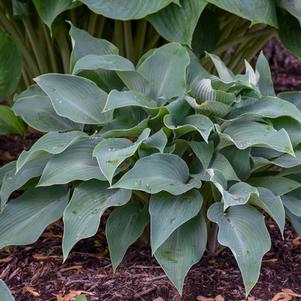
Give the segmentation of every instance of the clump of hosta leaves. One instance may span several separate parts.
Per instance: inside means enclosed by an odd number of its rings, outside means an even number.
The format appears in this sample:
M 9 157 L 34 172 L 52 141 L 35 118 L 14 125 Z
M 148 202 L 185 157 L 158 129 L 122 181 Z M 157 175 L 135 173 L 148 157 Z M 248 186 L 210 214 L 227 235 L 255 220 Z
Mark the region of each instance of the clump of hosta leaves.
M 62 246 L 65 260 L 78 240 L 93 236 L 97 232 L 102 214 L 109 208 L 113 208 L 106 224 L 106 234 L 114 271 L 121 262 L 129 246 L 150 230 L 150 243 L 153 255 L 181 294 L 185 276 L 191 267 L 200 260 L 209 240 L 209 247 L 212 252 L 217 228 L 217 239 L 221 246 L 229 247 L 237 260 L 248 294 L 259 277 L 262 256 L 270 249 L 271 239 L 264 220 L 264 212 L 273 218 L 283 234 L 286 215 L 300 234 L 301 230 L 300 168 L 301 164 L 301 129 L 300 96 L 298 92 L 275 95 L 267 60 L 260 53 L 255 70 L 246 62 L 246 74 L 234 75 L 217 56 L 208 54 L 216 67 L 218 76 L 211 75 L 202 67 L 188 49 L 177 43 L 171 43 L 150 51 L 142 57 L 136 66 L 128 60 L 118 55 L 117 47 L 107 41 L 93 38 L 79 29 L 72 28 L 73 47 L 72 58 L 72 74 L 45 74 L 35 79 L 36 84 L 17 96 L 12 110 L 32 127 L 45 133 L 29 150 L 22 153 L 16 162 L 9 163 L 0 169 L 1 189 L 0 246 L 32 244 L 49 224 L 63 217 L 64 231 Z M 10 200 L 13 191 L 25 190 L 20 197 Z

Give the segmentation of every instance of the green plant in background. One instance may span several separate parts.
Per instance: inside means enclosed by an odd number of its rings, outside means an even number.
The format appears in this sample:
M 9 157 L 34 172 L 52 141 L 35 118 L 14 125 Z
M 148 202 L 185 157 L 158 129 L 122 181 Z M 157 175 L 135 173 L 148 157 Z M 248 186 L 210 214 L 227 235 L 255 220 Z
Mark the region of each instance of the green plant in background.
M 118 48 L 107 40 L 97 39 L 71 25 L 71 34 L 74 46 L 71 56 L 72 74 L 50 73 L 36 77 L 36 84 L 16 96 L 13 111 L 35 129 L 47 133 L 34 144 L 30 150 L 22 152 L 18 160 L 0 168 L 1 197 L 0 234 L 0 248 L 10 245 L 25 245 L 35 242 L 46 227 L 63 216 L 64 232 L 62 247 L 65 261 L 73 246 L 80 240 L 93 236 L 98 230 L 100 218 L 106 209 L 115 207 L 106 222 L 106 234 L 114 271 L 121 262 L 129 246 L 142 236 L 147 237 L 149 226 L 152 254 L 181 294 L 185 277 L 191 266 L 199 261 L 208 245 L 209 252 L 216 253 L 217 243 L 230 248 L 238 263 L 248 295 L 259 277 L 262 256 L 270 249 L 271 240 L 264 221 L 263 210 L 274 219 L 283 235 L 286 215 L 297 231 L 301 233 L 300 167 L 301 163 L 300 148 L 301 134 L 300 92 L 275 95 L 268 63 L 262 53 L 258 59 L 255 70 L 245 61 L 246 74 L 234 75 L 216 55 L 207 54 L 217 69 L 218 77 L 205 70 L 194 54 L 179 43 L 168 43 L 143 55 L 136 65 L 118 54 Z M 17 199 L 7 201 L 15 190 L 25 190 Z
M 109 1 L 105 0 L 96 1 L 92 0 L 75 1 L 71 0 L 54 0 L 46 2 L 42 0 L 0 0 L 0 100 L 11 96 L 17 88 L 20 92 L 32 83 L 32 78 L 44 73 L 52 72 L 69 73 L 70 69 L 70 63 L 71 43 L 68 37 L 68 21 L 72 21 L 73 24 L 88 31 L 92 36 L 104 38 L 114 43 L 119 49 L 119 53 L 136 63 L 144 53 L 169 41 L 178 42 L 191 48 L 201 59 L 204 65 L 211 68 L 210 62 L 204 55 L 204 50 L 209 51 L 220 56 L 227 65 L 235 72 L 241 72 L 244 66 L 242 58 L 249 60 L 254 57 L 268 39 L 273 35 L 278 34 L 286 47 L 301 58 L 300 33 L 301 10 L 299 1 L 267 0 L 242 1 L 230 0 L 162 0 L 145 1 L 139 0 L 128 0 L 126 6 L 122 0 Z M 15 118 L 5 119 L 3 112 L 0 115 L 1 123 L 5 123 L 10 132 L 25 133 L 20 128 L 16 129 L 16 123 L 21 122 Z M 8 132 L 1 130 L 1 134 Z

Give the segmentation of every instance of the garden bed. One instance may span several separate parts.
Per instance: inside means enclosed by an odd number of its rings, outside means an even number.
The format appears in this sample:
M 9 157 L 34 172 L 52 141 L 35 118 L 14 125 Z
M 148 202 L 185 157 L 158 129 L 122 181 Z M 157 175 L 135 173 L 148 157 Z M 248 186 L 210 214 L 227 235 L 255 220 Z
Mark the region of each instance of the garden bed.
M 63 230 L 62 225 L 60 222 L 50 226 L 36 244 L 26 247 L 11 247 L 0 252 L 0 278 L 6 282 L 15 296 L 17 301 L 53 301 L 67 301 L 71 291 L 85 291 L 89 300 L 153 300 L 160 297 L 164 300 L 197 300 L 206 301 L 199 296 L 213 297 L 220 295 L 216 300 L 244 300 L 244 290 L 239 269 L 230 251 L 226 249 L 221 252 L 218 257 L 212 257 L 205 255 L 199 264 L 195 265 L 188 275 L 182 299 L 158 265 L 151 256 L 150 249 L 136 245 L 131 247 L 123 263 L 113 275 L 103 231 L 103 224 L 95 238 L 82 241 L 76 246 L 67 261 L 63 265 L 62 260 L 61 243 Z M 273 301 L 288 300 L 298 300 L 298 297 L 293 297 L 292 291 L 301 294 L 301 240 L 288 225 L 285 230 L 284 241 L 273 222 L 269 221 L 268 225 L 273 237 L 273 247 L 264 258 L 261 276 L 251 295 L 255 298 L 250 300 L 270 300 L 276 295 Z M 287 53 L 277 41 L 273 40 L 267 44 L 264 51 L 271 64 L 276 91 L 301 90 L 301 64 Z M 24 139 L 19 136 L 0 137 L 0 164 L 15 159 L 22 149 L 27 149 L 40 135 L 36 133 L 30 133 Z M 285 289 L 287 293 L 287 299 L 279 299 L 277 294 Z

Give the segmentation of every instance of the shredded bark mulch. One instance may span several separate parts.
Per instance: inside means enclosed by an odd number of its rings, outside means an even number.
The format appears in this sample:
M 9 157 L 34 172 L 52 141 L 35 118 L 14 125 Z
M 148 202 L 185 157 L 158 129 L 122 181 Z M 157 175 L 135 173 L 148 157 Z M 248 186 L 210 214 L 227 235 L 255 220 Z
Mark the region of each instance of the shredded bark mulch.
M 62 221 L 50 226 L 38 241 L 31 246 L 6 248 L 0 251 L 0 278 L 6 282 L 12 291 L 17 301 L 70 301 L 81 292 L 87 296 L 88 300 L 111 301 L 126 300 L 163 301 L 221 301 L 225 300 L 230 301 L 245 300 L 252 301 L 267 300 L 278 301 L 301 300 L 301 238 L 287 224 L 283 241 L 275 224 L 268 219 L 268 226 L 272 236 L 273 245 L 271 251 L 265 255 L 259 281 L 251 293 L 248 299 L 245 298 L 242 280 L 235 259 L 229 250 L 225 249 L 216 257 L 210 256 L 206 253 L 201 262 L 194 266 L 187 276 L 183 296 L 180 297 L 162 270 L 151 256 L 150 249 L 137 244 L 131 247 L 127 254 L 123 263 L 114 274 L 110 262 L 106 241 L 104 235 L 104 222 L 102 222 L 99 232 L 94 238 L 83 240 L 76 245 L 67 261 L 63 263 L 61 248 L 61 243 L 63 232 Z M 292 90 L 301 90 L 301 64 L 294 56 L 287 52 L 277 40 L 273 39 L 265 45 L 264 52 L 271 65 L 273 78 L 277 92 Z M 23 149 L 27 149 L 39 138 L 40 134 L 33 132 L 24 137 L 16 136 L 0 136 L 0 165 L 15 159 Z

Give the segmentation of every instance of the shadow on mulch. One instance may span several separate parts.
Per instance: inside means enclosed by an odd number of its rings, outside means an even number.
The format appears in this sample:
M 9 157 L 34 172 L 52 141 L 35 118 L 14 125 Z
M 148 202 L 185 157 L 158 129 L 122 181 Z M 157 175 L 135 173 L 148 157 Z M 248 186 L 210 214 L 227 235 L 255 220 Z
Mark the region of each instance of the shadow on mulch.
M 113 275 L 104 234 L 104 222 L 96 237 L 78 242 L 67 261 L 63 264 L 62 260 L 61 243 L 63 230 L 62 223 L 58 222 L 54 225 L 50 226 L 36 244 L 26 247 L 13 247 L 0 251 L 0 278 L 4 280 L 12 290 L 17 301 L 57 301 L 57 295 L 64 296 L 72 290 L 83 290 L 94 294 L 87 298 L 91 301 L 97 300 L 102 301 L 120 300 L 129 301 L 142 300 L 151 301 L 158 297 L 162 297 L 166 301 L 193 301 L 198 296 L 214 297 L 220 294 L 227 301 L 243 300 L 245 296 L 241 277 L 236 262 L 230 251 L 225 249 L 216 258 L 205 255 L 199 264 L 194 266 L 186 278 L 184 293 L 182 299 L 178 294 L 159 266 L 151 256 L 150 249 L 136 244 L 130 248 L 123 263 Z M 257 300 L 267 301 L 283 289 L 290 289 L 301 295 L 301 240 L 289 226 L 287 225 L 283 241 L 274 223 L 268 220 L 268 226 L 271 232 L 273 241 L 272 249 L 264 258 L 259 281 L 251 293 Z M 265 45 L 264 52 L 271 65 L 276 91 L 301 90 L 301 63 L 286 51 L 277 40 L 273 39 Z M 25 137 L 13 136 L 0 136 L 0 166 L 4 163 L 15 159 L 22 150 L 28 148 L 40 135 L 36 133 L 31 133 Z M 36 294 L 35 298 L 32 293 Z

